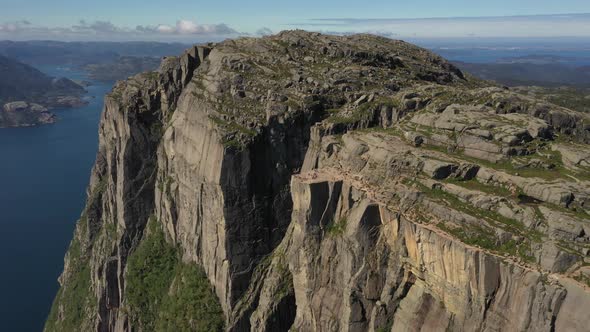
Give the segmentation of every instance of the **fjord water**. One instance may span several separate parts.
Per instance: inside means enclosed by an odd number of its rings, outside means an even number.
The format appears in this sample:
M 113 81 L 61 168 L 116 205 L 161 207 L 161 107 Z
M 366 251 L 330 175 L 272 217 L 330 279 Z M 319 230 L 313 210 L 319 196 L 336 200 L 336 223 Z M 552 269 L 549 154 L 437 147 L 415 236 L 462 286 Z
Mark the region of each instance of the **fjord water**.
M 58 287 L 57 279 L 63 268 L 63 258 L 73 233 L 75 223 L 81 213 L 85 199 L 85 190 L 89 180 L 90 171 L 96 155 L 98 139 L 98 125 L 103 103 L 103 95 L 111 89 L 111 84 L 94 82 L 87 89 L 90 102 L 87 106 L 73 109 L 57 109 L 53 111 L 58 117 L 58 123 L 36 127 L 0 129 L 0 261 L 2 265 L 0 276 L 0 331 L 41 331 Z M 59 68 L 39 68 L 51 76 L 63 76 L 73 79 L 83 79 L 82 74 Z

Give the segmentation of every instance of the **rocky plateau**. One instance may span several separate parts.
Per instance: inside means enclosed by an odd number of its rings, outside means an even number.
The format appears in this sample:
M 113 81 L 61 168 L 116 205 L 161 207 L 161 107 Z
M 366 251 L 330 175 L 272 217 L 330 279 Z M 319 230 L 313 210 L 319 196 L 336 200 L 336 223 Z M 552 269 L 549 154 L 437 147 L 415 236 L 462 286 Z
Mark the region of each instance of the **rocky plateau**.
M 585 331 L 590 321 L 590 185 L 590 114 L 575 111 L 470 76 L 435 54 L 405 42 L 369 35 L 333 36 L 301 31 L 286 31 L 273 36 L 232 40 L 192 47 L 182 55 L 164 59 L 158 71 L 141 74 L 117 83 L 106 99 L 99 130 L 99 147 L 88 190 L 88 198 L 65 260 L 60 289 L 45 327 L 46 331 L 480 331 Z

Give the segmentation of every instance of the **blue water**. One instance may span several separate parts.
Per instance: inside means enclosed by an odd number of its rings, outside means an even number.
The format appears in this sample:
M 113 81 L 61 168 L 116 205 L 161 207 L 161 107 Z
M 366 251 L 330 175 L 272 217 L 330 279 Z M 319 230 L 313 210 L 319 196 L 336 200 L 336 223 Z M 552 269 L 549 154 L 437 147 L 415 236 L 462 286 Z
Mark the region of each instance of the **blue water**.
M 410 39 L 409 41 L 421 46 L 427 48 L 452 61 L 458 61 L 474 63 L 491 63 L 503 60 L 507 58 L 513 58 L 533 55 L 550 56 L 557 56 L 561 58 L 559 63 L 570 66 L 586 66 L 590 65 L 590 38 L 566 38 L 472 38 L 428 39 Z
M 559 62 L 561 64 L 576 67 L 586 66 L 590 65 L 589 50 L 582 51 L 576 50 L 555 50 L 520 48 L 522 49 L 484 49 L 462 48 L 449 49 L 443 48 L 432 48 L 432 51 L 452 61 L 458 61 L 472 63 L 493 63 L 507 59 L 512 59 L 520 57 L 524 57 L 533 55 L 538 56 L 557 56 L 562 57 Z
M 73 234 L 74 226 L 82 210 L 85 199 L 85 191 L 97 149 L 99 118 L 102 110 L 104 94 L 111 88 L 111 84 L 93 82 L 93 86 L 88 87 L 88 96 L 94 97 L 87 106 L 73 109 L 57 109 L 53 111 L 58 117 L 58 123 L 36 127 L 0 129 L 0 260 L 2 267 L 0 274 L 0 331 L 41 331 L 58 287 L 57 279 L 63 268 L 63 258 Z M 75 79 L 86 79 L 81 73 L 60 68 L 45 67 L 40 69 L 53 76 L 63 76 Z

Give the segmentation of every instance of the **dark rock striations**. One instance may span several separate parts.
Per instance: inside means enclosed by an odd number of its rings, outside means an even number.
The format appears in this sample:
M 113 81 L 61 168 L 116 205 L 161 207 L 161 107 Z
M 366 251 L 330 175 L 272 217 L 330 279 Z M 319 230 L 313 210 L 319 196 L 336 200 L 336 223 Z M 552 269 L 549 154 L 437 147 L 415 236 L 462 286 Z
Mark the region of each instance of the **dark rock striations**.
M 206 310 L 200 300 L 181 305 L 165 294 L 180 294 L 183 285 L 215 291 L 228 331 L 354 331 L 475 330 L 540 331 L 583 329 L 589 322 L 583 310 L 590 302 L 587 288 L 590 235 L 588 164 L 589 116 L 470 78 L 440 57 L 407 43 L 369 35 L 339 37 L 293 30 L 265 38 L 244 38 L 191 48 L 179 57 L 165 58 L 157 72 L 141 74 L 118 84 L 106 98 L 99 134 L 99 150 L 88 190 L 88 200 L 66 258 L 59 291 L 45 330 L 146 331 L 155 326 L 171 329 L 219 329 L 218 320 L 192 314 Z M 148 273 L 141 283 L 135 278 L 144 264 L 176 273 Z M 175 308 L 190 306 L 198 309 L 177 314 L 159 307 L 159 302 Z M 146 252 L 145 243 L 153 243 L 156 232 L 163 232 L 165 240 Z M 149 287 L 147 302 L 136 303 L 142 287 Z M 153 314 L 138 315 L 139 306 Z

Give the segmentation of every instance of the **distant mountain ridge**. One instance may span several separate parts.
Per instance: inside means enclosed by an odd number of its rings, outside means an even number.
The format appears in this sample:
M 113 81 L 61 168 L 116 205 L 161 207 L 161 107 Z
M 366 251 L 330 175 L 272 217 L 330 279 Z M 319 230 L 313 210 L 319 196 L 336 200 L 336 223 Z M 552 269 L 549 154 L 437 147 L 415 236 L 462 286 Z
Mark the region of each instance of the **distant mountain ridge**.
M 535 85 L 549 87 L 553 87 L 563 85 L 582 87 L 590 87 L 590 71 L 588 67 L 578 67 L 568 66 L 558 63 L 552 63 L 540 64 L 527 62 L 477 63 L 470 63 L 458 61 L 452 62 L 463 70 L 468 72 L 480 78 L 488 80 L 493 80 L 501 84 L 510 86 L 529 85 Z
M 151 57 L 160 57 L 166 55 L 180 54 L 189 45 L 178 43 L 146 42 L 70 42 L 48 41 L 0 41 L 0 54 L 30 64 L 65 64 L 75 66 L 82 66 L 95 63 L 106 63 L 111 62 L 122 56 Z
M 7 101 L 24 100 L 44 98 L 49 94 L 55 94 L 72 93 L 76 94 L 83 93 L 84 89 L 81 86 L 70 80 L 65 78 L 54 78 L 47 75 L 35 68 L 26 64 L 4 56 L 0 56 L 0 91 L 0 100 Z
M 88 64 L 82 68 L 88 73 L 89 78 L 96 80 L 105 82 L 121 80 L 143 72 L 156 70 L 161 62 L 161 57 L 145 56 L 121 56 L 111 62 L 107 63 L 98 63 Z
M 85 88 L 66 78 L 52 78 L 31 66 L 7 57 L 0 56 L 0 127 L 30 126 L 45 123 L 51 123 L 55 121 L 55 117 L 46 109 L 57 107 L 73 107 L 82 105 L 86 102 L 81 98 L 85 92 Z
M 472 63 L 457 61 L 452 62 L 463 70 L 479 78 L 496 82 L 513 88 L 521 93 L 530 95 L 538 99 L 543 99 L 561 106 L 583 112 L 590 112 L 590 65 L 575 65 L 577 58 L 554 55 L 533 55 L 499 58 L 496 62 L 484 63 Z
M 56 79 L 48 76 L 31 66 L 59 65 L 86 71 L 90 78 L 101 81 L 113 81 L 125 79 L 138 73 L 157 69 L 162 57 L 181 53 L 188 45 L 177 43 L 145 42 L 70 42 L 48 41 L 0 41 L 0 127 L 25 126 L 54 122 L 56 118 L 48 110 L 38 111 L 45 108 L 78 106 L 84 103 L 81 97 L 85 90 L 77 84 L 67 79 Z M 19 102 L 6 108 L 2 105 L 10 102 Z

